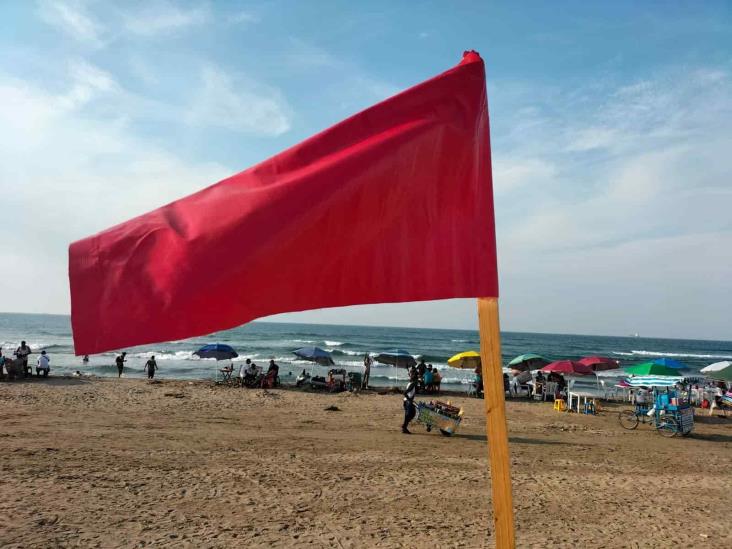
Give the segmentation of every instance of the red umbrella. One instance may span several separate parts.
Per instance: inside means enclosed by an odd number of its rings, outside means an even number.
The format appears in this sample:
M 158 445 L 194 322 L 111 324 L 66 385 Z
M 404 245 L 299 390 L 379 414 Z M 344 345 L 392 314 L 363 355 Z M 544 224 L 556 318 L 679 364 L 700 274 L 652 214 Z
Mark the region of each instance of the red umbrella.
M 619 368 L 619 361 L 605 357 L 593 356 L 591 357 L 585 357 L 577 361 L 581 364 L 591 367 L 593 371 L 601 371 L 606 370 L 615 369 Z
M 567 360 L 560 360 L 551 363 L 539 370 L 544 373 L 575 374 L 586 375 L 594 373 L 591 367 L 575 361 Z

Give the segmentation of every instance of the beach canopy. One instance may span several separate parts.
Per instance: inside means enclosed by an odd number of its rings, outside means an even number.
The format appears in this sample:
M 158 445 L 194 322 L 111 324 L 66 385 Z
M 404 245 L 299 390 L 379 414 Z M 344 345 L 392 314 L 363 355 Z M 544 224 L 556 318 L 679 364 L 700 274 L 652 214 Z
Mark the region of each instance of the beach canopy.
M 683 376 L 659 375 L 642 375 L 630 377 L 627 380 L 628 385 L 632 387 L 667 387 L 675 385 L 684 381 Z
M 702 368 L 700 372 L 706 376 L 712 379 L 724 381 L 732 381 L 732 361 L 722 361 L 720 362 L 714 363 Z
M 678 376 L 679 372 L 677 368 L 674 368 L 653 362 L 648 362 L 644 363 L 638 364 L 632 366 L 626 367 L 624 369 L 626 373 L 639 376 Z
M 334 363 L 330 353 L 318 347 L 304 347 L 291 352 L 298 357 L 325 366 L 333 365 Z
M 681 362 L 674 359 L 663 357 L 665 358 L 661 358 L 651 361 L 655 364 L 666 366 L 670 368 L 679 369 L 685 369 L 688 367 Z
M 591 367 L 575 361 L 567 360 L 561 360 L 550 363 L 539 370 L 544 373 L 555 373 L 567 375 L 583 375 L 592 374 L 593 372 Z
M 480 354 L 474 351 L 467 351 L 465 352 L 459 353 L 448 359 L 448 364 L 452 367 L 466 369 L 473 369 L 481 365 L 481 359 Z
M 416 360 L 408 351 L 401 349 L 397 349 L 380 353 L 374 357 L 377 362 L 394 366 L 408 368 L 416 365 Z
M 238 357 L 238 353 L 230 346 L 225 344 L 207 344 L 202 347 L 193 353 L 201 358 L 212 358 L 218 360 L 229 360 Z
M 551 361 L 537 354 L 531 353 L 527 353 L 518 356 L 511 360 L 508 365 L 511 369 L 520 370 L 536 369 L 542 366 L 549 364 Z
M 602 371 L 615 369 L 619 369 L 619 362 L 616 360 L 610 358 L 597 356 L 593 356 L 591 357 L 585 357 L 577 361 L 581 364 L 591 367 L 593 371 Z
M 468 51 L 457 66 L 346 119 L 279 154 L 207 188 L 70 245 L 69 274 L 74 350 L 80 355 L 207 334 L 240 325 L 260 317 L 279 313 L 349 305 L 472 297 L 496 298 L 498 291 L 485 66 L 477 52 Z M 440 265 L 440 269 L 413 269 L 419 265 Z

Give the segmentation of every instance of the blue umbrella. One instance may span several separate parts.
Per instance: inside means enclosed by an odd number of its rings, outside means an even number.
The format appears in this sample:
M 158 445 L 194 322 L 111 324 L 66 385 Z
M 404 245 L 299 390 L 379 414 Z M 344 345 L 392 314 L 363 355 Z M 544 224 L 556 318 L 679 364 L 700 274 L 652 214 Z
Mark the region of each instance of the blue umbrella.
M 334 365 L 334 362 L 330 354 L 330 353 L 318 347 L 303 347 L 292 352 L 300 358 L 314 362 L 324 366 Z
M 385 364 L 393 365 L 394 366 L 407 368 L 416 365 L 416 360 L 408 351 L 401 349 L 393 349 L 395 350 L 386 351 L 378 354 L 375 358 L 376 361 Z
M 207 344 L 193 353 L 201 358 L 213 358 L 217 360 L 225 360 L 232 359 L 238 356 L 238 354 L 231 346 L 224 344 Z
M 665 366 L 670 368 L 681 369 L 687 368 L 687 366 L 680 362 L 676 360 L 668 358 L 660 358 L 652 361 L 653 363 Z

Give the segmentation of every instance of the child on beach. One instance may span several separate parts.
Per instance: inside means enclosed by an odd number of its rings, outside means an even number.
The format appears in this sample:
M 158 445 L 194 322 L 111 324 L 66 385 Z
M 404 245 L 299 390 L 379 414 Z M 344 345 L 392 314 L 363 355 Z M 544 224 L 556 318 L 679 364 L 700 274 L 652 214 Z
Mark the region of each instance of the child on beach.
M 145 364 L 145 369 L 147 372 L 147 376 L 149 380 L 153 379 L 155 374 L 155 370 L 159 368 L 158 367 L 155 360 L 154 354 Z

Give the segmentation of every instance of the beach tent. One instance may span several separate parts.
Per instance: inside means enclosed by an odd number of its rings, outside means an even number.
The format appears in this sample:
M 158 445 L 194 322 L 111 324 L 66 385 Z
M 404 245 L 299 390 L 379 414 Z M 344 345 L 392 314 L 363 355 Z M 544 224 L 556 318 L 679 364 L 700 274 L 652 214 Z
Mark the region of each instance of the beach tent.
M 451 367 L 465 369 L 474 369 L 481 365 L 481 361 L 480 354 L 474 351 L 466 351 L 457 354 L 447 360 L 448 363 Z
M 647 362 L 623 368 L 625 372 L 632 375 L 643 376 L 647 376 L 651 375 L 658 376 L 678 376 L 679 372 L 677 368 L 674 368 L 652 362 Z
M 521 371 L 528 370 L 538 369 L 550 363 L 551 361 L 537 354 L 531 353 L 528 353 L 517 356 L 508 363 L 508 367 L 512 369 Z
M 593 372 L 592 368 L 578 362 L 569 360 L 559 360 L 551 363 L 541 368 L 539 371 L 543 373 L 556 373 L 564 375 L 585 375 L 592 374 Z
M 465 51 L 458 65 L 346 119 L 272 157 L 204 189 L 69 245 L 69 278 L 74 349 L 80 355 L 209 334 L 273 314 L 339 306 L 476 297 L 487 408 L 486 413 L 496 547 L 515 546 L 510 466 L 501 364 L 496 243 L 485 66 L 477 51 Z M 413 269 L 427 258 L 445 258 L 438 269 Z M 216 261 L 216 269 L 199 267 Z M 415 216 L 429 222 L 414 223 Z
M 193 354 L 202 358 L 212 358 L 217 360 L 229 360 L 238 357 L 238 353 L 230 346 L 225 344 L 208 344 L 195 351 Z
M 334 365 L 334 362 L 329 352 L 317 347 L 312 346 L 308 347 L 304 347 L 291 352 L 302 359 L 306 360 L 325 366 Z
M 591 367 L 593 371 L 599 371 L 610 370 L 619 368 L 619 361 L 605 357 L 594 356 L 590 357 L 585 357 L 576 362 Z
M 722 381 L 732 381 L 732 361 L 723 361 L 714 363 L 702 368 L 700 372 L 709 378 Z

